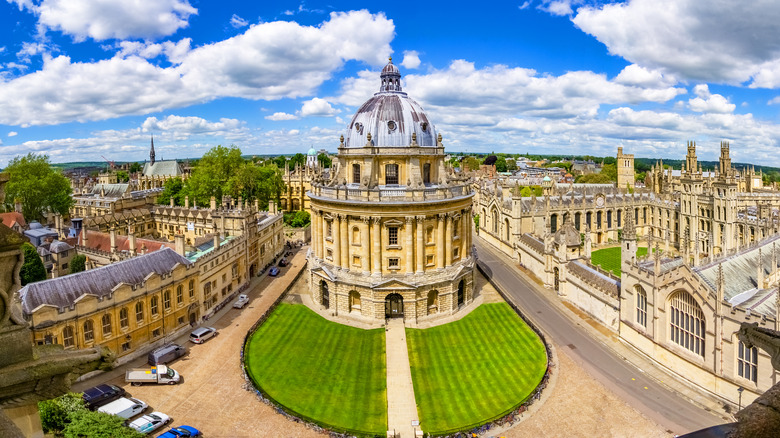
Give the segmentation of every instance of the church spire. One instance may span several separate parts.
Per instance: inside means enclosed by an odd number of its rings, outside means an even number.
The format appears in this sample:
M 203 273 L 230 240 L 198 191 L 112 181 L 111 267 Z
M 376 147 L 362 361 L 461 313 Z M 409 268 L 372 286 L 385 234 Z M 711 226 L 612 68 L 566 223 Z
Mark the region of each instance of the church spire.
M 152 133 L 151 140 L 150 159 L 150 163 L 152 166 L 155 162 L 155 153 L 154 146 L 153 135 Z

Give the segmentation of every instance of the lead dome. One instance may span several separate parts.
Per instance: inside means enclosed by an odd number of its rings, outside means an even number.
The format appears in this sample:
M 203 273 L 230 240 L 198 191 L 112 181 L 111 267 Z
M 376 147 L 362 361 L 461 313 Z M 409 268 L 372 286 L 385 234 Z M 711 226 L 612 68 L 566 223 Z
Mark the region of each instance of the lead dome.
M 392 57 L 380 74 L 381 83 L 379 91 L 359 108 L 349 123 L 345 136 L 345 147 L 363 147 L 369 144 L 369 133 L 372 145 L 382 147 L 408 147 L 414 144 L 411 134 L 416 134 L 416 145 L 432 147 L 436 146 L 437 134 L 434 126 L 421 106 L 402 91 L 400 70 L 392 63 Z

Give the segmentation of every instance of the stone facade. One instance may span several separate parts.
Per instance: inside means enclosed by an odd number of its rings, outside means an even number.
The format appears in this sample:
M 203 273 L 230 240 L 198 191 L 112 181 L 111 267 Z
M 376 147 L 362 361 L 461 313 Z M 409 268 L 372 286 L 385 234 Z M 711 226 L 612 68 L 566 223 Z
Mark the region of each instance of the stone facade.
M 398 70 L 391 62 L 382 70 L 382 90 L 359 109 L 341 140 L 338 154 L 329 174 L 315 173 L 309 194 L 312 217 L 312 246 L 309 258 L 309 281 L 315 303 L 340 315 L 353 314 L 372 319 L 400 316 L 411 321 L 438 315 L 450 315 L 473 299 L 475 257 L 471 250 L 471 208 L 473 194 L 469 180 L 452 172 L 445 164 L 442 140 L 419 106 L 401 91 Z

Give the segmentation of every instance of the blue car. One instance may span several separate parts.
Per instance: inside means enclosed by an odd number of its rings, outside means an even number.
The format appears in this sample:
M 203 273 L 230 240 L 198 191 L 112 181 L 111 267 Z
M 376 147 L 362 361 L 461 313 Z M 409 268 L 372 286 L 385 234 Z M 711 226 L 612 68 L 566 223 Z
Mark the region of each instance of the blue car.
M 274 266 L 269 271 L 269 275 L 272 276 L 276 276 L 278 275 L 280 271 L 278 267 Z
M 201 435 L 200 431 L 191 426 L 183 425 L 182 426 L 174 427 L 167 431 L 163 434 L 158 436 L 158 438 L 178 438 L 195 437 Z

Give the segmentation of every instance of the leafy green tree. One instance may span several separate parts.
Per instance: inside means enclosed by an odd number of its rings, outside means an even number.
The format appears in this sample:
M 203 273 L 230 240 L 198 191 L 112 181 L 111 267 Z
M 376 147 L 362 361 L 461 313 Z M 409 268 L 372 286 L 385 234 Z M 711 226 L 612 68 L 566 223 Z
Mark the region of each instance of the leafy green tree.
M 73 413 L 70 417 L 70 423 L 64 428 L 63 433 L 65 438 L 142 438 L 146 436 L 128 427 L 124 426 L 124 420 L 120 417 L 104 413 L 85 410 Z
M 520 191 L 520 196 L 523 197 L 531 197 L 532 193 L 532 191 L 530 187 L 526 186 L 527 187 L 523 187 Z
M 190 200 L 200 205 L 207 205 L 213 195 L 219 202 L 221 200 L 228 181 L 245 163 L 237 146 L 226 147 L 219 145 L 206 152 L 193 170 L 192 175 L 186 182 L 184 194 L 189 196 Z
M 301 227 L 305 227 L 310 224 L 311 220 L 309 212 L 305 211 L 297 211 L 295 212 L 285 213 L 283 218 L 285 225 L 297 228 Z
M 171 197 L 174 197 L 174 204 L 180 206 L 184 205 L 184 195 L 183 191 L 184 187 L 184 181 L 180 178 L 171 178 L 165 182 L 164 188 L 160 195 L 157 196 L 157 204 L 169 204 Z
M 332 164 L 332 160 L 327 154 L 321 153 L 317 156 L 317 160 L 321 168 L 331 168 Z
M 306 163 L 306 157 L 304 154 L 300 153 L 296 153 L 290 160 L 289 162 L 289 166 L 291 170 L 295 168 L 296 164 L 297 165 L 301 167 L 304 167 Z
M 475 229 L 478 233 L 479 229 L 480 220 L 480 216 L 479 214 L 475 214 L 477 215 L 474 215 L 473 220 L 475 225 Z
M 466 157 L 461 161 L 462 165 L 466 167 L 470 170 L 472 171 L 479 170 L 481 164 L 479 160 L 473 157 Z
M 602 170 L 602 173 L 597 173 L 584 175 L 580 175 L 575 178 L 575 182 L 579 183 L 592 184 L 607 184 L 613 182 L 608 175 L 604 174 Z
M 129 180 L 129 176 L 127 172 L 122 170 L 120 170 L 116 172 L 117 176 L 117 181 L 120 183 L 128 182 Z
M 616 182 L 617 180 L 617 170 L 616 165 L 617 164 L 613 163 L 611 164 L 607 164 L 603 165 L 602 169 L 600 173 L 600 174 L 605 176 L 612 182 Z
M 86 269 L 86 256 L 82 254 L 78 254 L 71 259 L 70 266 L 70 274 L 81 272 Z
M 506 158 L 502 155 L 497 157 L 497 159 L 495 163 L 497 173 L 498 172 L 506 172 L 507 170 L 507 163 Z
M 74 202 L 71 196 L 72 191 L 68 179 L 50 165 L 48 156 L 30 153 L 25 156 L 16 156 L 4 171 L 9 175 L 9 180 L 5 187 L 7 203 L 12 204 L 16 199 L 20 199 L 22 203 L 22 213 L 28 221 L 43 218 L 45 213 L 49 209 L 54 212 L 66 215 Z
M 76 412 L 85 411 L 87 410 L 83 401 L 82 394 L 70 392 L 54 399 L 40 401 L 38 405 L 43 431 L 46 433 L 57 433 L 62 431 L 66 426 L 69 421 L 69 417 Z
M 286 167 L 287 160 L 287 156 L 281 155 L 276 157 L 272 160 L 275 165 L 281 170 L 284 171 Z
M 129 172 L 132 173 L 140 172 L 143 168 L 140 163 L 136 162 L 135 162 L 131 164 L 129 168 Z
M 506 159 L 507 169 L 507 171 L 513 171 L 517 170 L 517 163 L 515 159 L 509 158 L 510 159 Z
M 22 246 L 24 261 L 20 271 L 21 282 L 23 286 L 27 284 L 48 279 L 47 278 L 47 274 L 43 263 L 34 246 L 29 243 L 24 243 Z

